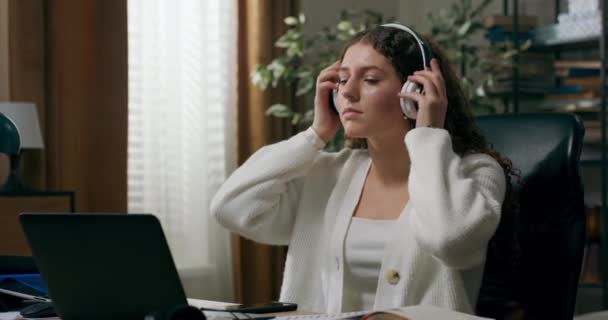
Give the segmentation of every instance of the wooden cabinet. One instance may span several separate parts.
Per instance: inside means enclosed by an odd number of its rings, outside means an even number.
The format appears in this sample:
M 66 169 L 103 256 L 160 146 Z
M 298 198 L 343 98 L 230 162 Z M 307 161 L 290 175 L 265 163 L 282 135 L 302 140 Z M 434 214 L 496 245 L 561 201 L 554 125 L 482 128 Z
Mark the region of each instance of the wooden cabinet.
M 29 192 L 27 193 L 0 193 L 0 255 L 31 255 L 31 253 L 19 222 L 18 215 L 23 212 L 73 212 L 75 205 L 74 192 Z

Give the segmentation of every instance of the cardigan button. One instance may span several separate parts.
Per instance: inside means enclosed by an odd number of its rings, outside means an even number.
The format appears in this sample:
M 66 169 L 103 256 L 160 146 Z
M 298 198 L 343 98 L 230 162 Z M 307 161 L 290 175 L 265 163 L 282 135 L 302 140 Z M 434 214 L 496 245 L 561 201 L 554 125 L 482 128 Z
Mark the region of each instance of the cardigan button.
M 396 285 L 400 280 L 400 275 L 398 271 L 394 269 L 388 269 L 385 274 L 385 277 L 388 283 L 392 285 Z

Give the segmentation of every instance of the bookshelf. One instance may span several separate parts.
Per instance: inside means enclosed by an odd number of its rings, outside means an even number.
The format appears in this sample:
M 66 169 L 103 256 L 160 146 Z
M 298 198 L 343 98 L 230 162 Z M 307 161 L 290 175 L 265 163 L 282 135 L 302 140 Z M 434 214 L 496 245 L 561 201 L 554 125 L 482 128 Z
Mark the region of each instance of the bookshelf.
M 583 150 L 581 161 L 581 166 L 595 168 L 599 173 L 599 205 L 587 209 L 599 211 L 599 215 L 591 213 L 600 217 L 594 226 L 588 226 L 587 231 L 595 233 L 595 237 L 589 237 L 588 240 L 599 253 L 599 259 L 597 267 L 602 278 L 591 282 L 581 282 L 580 288 L 600 289 L 602 293 L 601 305 L 603 309 L 608 309 L 608 203 L 607 199 L 608 187 L 608 173 L 606 124 L 607 104 L 606 71 L 608 56 L 608 12 L 608 0 L 597 0 L 598 14 L 595 32 L 589 33 L 589 26 L 582 27 L 577 35 L 575 29 L 569 29 L 567 20 L 572 17 L 560 15 L 564 11 L 559 0 L 553 0 L 554 10 L 554 25 L 540 27 L 536 31 L 537 37 L 529 51 L 551 53 L 557 61 L 568 51 L 597 50 L 598 55 L 595 59 L 597 65 L 592 69 L 599 69 L 598 80 L 597 104 L 595 109 L 596 115 L 593 131 L 596 146 L 595 150 Z M 526 94 L 522 92 L 520 73 L 520 57 L 516 54 L 513 58 L 514 65 L 511 83 L 512 87 L 511 98 L 504 98 L 506 112 L 520 112 L 520 98 Z M 519 27 L 519 9 L 517 0 L 503 0 L 503 15 L 512 17 L 512 29 L 514 34 L 518 35 Z M 518 50 L 521 44 L 517 36 L 513 36 L 513 47 Z M 581 1 L 570 0 L 568 5 L 580 5 Z M 591 132 L 586 125 L 587 137 Z M 561 81 L 556 81 L 556 85 L 562 85 Z M 561 26 L 561 36 L 554 36 L 559 34 Z M 588 24 L 593 21 L 583 21 Z M 509 4 L 512 10 L 509 12 Z M 572 36 L 568 36 L 569 31 Z

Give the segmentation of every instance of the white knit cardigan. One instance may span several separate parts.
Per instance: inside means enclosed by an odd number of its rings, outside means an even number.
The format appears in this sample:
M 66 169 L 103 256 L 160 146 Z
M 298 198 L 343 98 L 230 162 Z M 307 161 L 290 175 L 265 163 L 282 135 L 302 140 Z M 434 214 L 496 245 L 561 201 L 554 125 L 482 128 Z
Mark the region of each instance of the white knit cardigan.
M 329 313 L 341 312 L 344 262 L 344 242 L 349 223 L 360 196 L 371 162 L 368 151 L 348 149 L 335 153 L 322 152 L 324 143 L 311 128 L 286 140 L 260 149 L 227 179 L 212 200 L 211 211 L 221 224 L 232 231 L 258 242 L 277 245 L 289 245 L 280 300 L 298 303 L 300 310 Z M 450 136 L 446 130 L 433 128 L 415 128 L 406 133 L 405 142 L 411 161 L 409 184 L 410 199 L 397 221 L 398 226 L 387 238 L 387 244 L 382 260 L 374 307 L 378 309 L 420 304 L 428 304 L 470 313 L 474 311 L 483 272 L 487 245 L 499 222 L 506 185 L 503 169 L 493 158 L 485 154 L 474 154 L 461 157 L 454 153 Z

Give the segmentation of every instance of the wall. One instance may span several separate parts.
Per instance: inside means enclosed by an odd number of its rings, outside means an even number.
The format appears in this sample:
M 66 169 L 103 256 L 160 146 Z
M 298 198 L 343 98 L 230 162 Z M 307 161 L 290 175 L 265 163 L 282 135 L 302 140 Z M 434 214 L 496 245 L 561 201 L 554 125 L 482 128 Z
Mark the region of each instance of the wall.
M 5 101 L 9 99 L 10 86 L 9 85 L 9 60 L 8 43 L 9 39 L 8 30 L 9 26 L 8 7 L 8 0 L 0 0 L 0 101 Z
M 418 1 L 412 0 L 405 0 L 399 1 L 398 16 L 401 22 L 411 25 L 421 32 L 425 33 L 430 30 L 430 26 L 426 20 L 427 12 L 438 13 L 441 9 L 449 10 L 449 4 L 457 1 L 455 0 L 426 0 L 422 7 Z M 552 23 L 554 16 L 554 0 L 532 0 L 520 1 L 518 2 L 518 10 L 521 15 L 534 15 L 538 16 L 539 24 L 543 25 Z M 485 13 L 490 14 L 503 14 L 503 0 L 494 0 L 487 8 Z M 513 0 L 508 0 L 508 11 L 512 14 L 513 6 Z M 566 1 L 562 0 L 561 8 L 563 12 L 566 8 Z M 477 4 L 482 1 L 474 0 L 473 3 Z
M 340 12 L 346 8 L 363 9 L 369 8 L 382 13 L 386 17 L 396 16 L 399 6 L 399 0 L 375 0 L 374 2 L 363 0 L 333 1 L 321 0 L 301 0 L 301 11 L 306 14 L 307 22 L 303 31 L 310 34 L 320 30 L 322 27 L 334 25 L 337 23 Z
M 417 0 L 378 0 L 373 2 L 361 0 L 335 1 L 318 0 L 303 0 L 301 6 L 302 11 L 307 15 L 307 23 L 304 30 L 308 33 L 317 32 L 321 27 L 334 24 L 338 19 L 340 11 L 346 8 L 354 8 L 363 9 L 368 8 L 383 13 L 385 17 L 395 17 L 397 21 L 408 25 L 423 33 L 427 33 L 430 29 L 429 25 L 426 18 L 428 12 L 438 13 L 442 9 L 449 10 L 449 4 L 457 1 L 455 0 L 425 0 L 423 5 Z M 518 8 L 520 14 L 538 15 L 540 25 L 552 23 L 554 16 L 554 0 L 532 0 L 522 1 L 520 0 Z M 485 12 L 488 14 L 502 14 L 503 10 L 503 0 L 494 0 L 488 7 Z M 561 0 L 561 8 L 563 13 L 567 9 L 566 4 L 566 0 Z M 510 13 L 513 9 L 513 0 L 508 1 Z M 478 4 L 480 0 L 474 0 L 473 3 Z
M 76 207 L 77 211 L 126 212 L 127 190 L 126 192 L 127 106 L 127 41 L 126 0 L 55 0 L 51 1 L 31 0 L 0 0 L 0 100 L 23 101 L 33 101 L 38 109 L 45 146 L 45 150 L 28 150 L 22 154 L 21 163 L 22 175 L 27 186 L 37 190 L 63 190 L 76 192 Z M 0 156 L 0 179 L 6 163 Z

